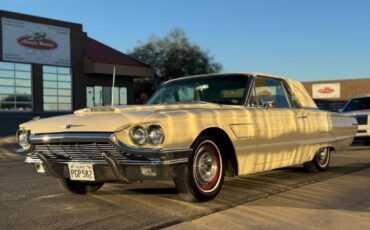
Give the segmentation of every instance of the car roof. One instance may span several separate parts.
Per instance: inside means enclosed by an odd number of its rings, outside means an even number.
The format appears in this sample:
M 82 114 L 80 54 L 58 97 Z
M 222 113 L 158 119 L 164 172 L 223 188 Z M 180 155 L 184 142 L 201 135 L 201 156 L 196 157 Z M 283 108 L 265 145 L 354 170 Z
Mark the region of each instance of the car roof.
M 249 76 L 258 77 L 256 76 L 262 77 L 266 77 L 280 79 L 286 80 L 287 78 L 274 75 L 270 74 L 254 72 L 235 72 L 233 73 L 215 73 L 207 74 L 195 75 L 183 77 L 178 78 L 169 80 L 165 82 L 165 84 L 171 82 L 177 81 L 178 80 L 189 79 L 194 78 L 205 77 L 216 76 L 214 77 L 221 76 L 234 76 L 232 75 L 238 76 L 242 75 Z
M 283 80 L 295 91 L 295 95 L 298 99 L 303 108 L 315 109 L 316 111 L 317 107 L 317 106 L 301 82 L 288 78 L 278 76 L 264 73 L 252 72 L 246 73 L 248 72 L 243 72 L 239 73 L 225 73 L 207 74 L 184 77 L 170 80 L 164 83 L 165 84 L 178 81 L 178 80 L 194 78 L 216 76 L 214 77 L 221 76 L 240 76 L 240 75 L 256 77 L 264 77 L 273 78 L 281 80 Z

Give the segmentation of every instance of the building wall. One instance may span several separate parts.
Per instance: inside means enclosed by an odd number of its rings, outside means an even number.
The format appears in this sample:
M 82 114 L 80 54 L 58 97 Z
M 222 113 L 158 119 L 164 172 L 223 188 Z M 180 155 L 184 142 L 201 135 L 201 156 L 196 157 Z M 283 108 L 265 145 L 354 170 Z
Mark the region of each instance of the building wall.
M 366 94 L 370 94 L 370 78 L 364 78 L 360 79 L 352 79 L 338 80 L 322 81 L 302 82 L 308 92 L 314 100 L 320 109 L 332 111 L 338 111 L 338 109 L 341 109 L 348 100 L 357 95 Z M 333 98 L 317 98 L 313 97 L 313 93 L 312 89 L 314 84 L 333 84 L 340 83 L 340 96 Z
M 330 100 L 335 101 L 337 100 L 342 101 L 342 100 L 346 101 L 353 97 L 353 96 L 363 94 L 370 94 L 370 78 L 364 78 L 362 79 L 353 79 L 339 80 L 325 81 L 321 81 L 303 82 L 303 84 L 311 96 L 312 96 L 312 86 L 313 84 L 334 83 L 340 83 L 340 97 L 338 98 L 330 98 L 325 100 Z
M 70 29 L 70 45 L 72 80 L 72 111 L 86 107 L 86 86 L 112 86 L 112 76 L 101 74 L 85 74 L 83 71 L 83 28 L 81 24 L 66 22 L 57 20 L 38 17 L 0 10 L 0 20 L 2 17 L 43 24 L 51 25 L 68 28 Z M 18 125 L 19 124 L 29 120 L 37 116 L 46 117 L 70 113 L 73 111 L 49 112 L 43 112 L 43 88 L 42 65 L 27 63 L 32 65 L 32 84 L 33 112 L 18 111 L 0 111 L 0 136 L 13 135 L 17 129 Z M 116 86 L 127 87 L 127 100 L 128 104 L 133 104 L 135 101 L 134 95 L 133 78 L 125 76 L 116 76 Z M 2 30 L 0 30 L 0 61 L 4 61 L 2 56 L 3 52 Z M 0 21 L 0 27 L 2 25 Z
M 72 110 L 75 110 L 86 107 L 86 86 L 92 86 L 96 85 L 107 86 L 112 86 L 112 76 L 108 76 L 103 74 L 85 74 L 83 71 L 83 35 L 84 37 L 83 29 L 81 24 L 73 23 L 50 19 L 21 14 L 0 10 L 0 17 L 15 19 L 50 25 L 69 28 L 70 30 L 71 65 L 72 77 Z M 43 89 L 42 68 L 42 64 L 32 64 L 33 104 L 33 112 L 38 113 L 43 112 Z M 134 99 L 133 78 L 125 76 L 116 76 L 116 86 L 127 87 L 127 100 L 129 104 L 134 103 Z M 2 32 L 0 29 L 0 55 L 2 52 Z M 2 54 L 0 60 L 3 61 L 2 58 Z
M 81 91 L 82 83 L 78 80 L 85 78 L 83 71 L 83 45 L 82 40 L 83 32 L 81 24 L 72 23 L 50 19 L 21 14 L 10 12 L 0 10 L 0 17 L 15 19 L 43 24 L 52 25 L 61 27 L 65 27 L 70 29 L 71 66 L 72 74 L 72 106 L 76 105 L 76 108 L 81 108 L 83 103 L 79 97 L 74 97 L 75 95 L 79 95 Z M 33 95 L 33 112 L 38 113 L 43 111 L 43 89 L 42 68 L 42 64 L 32 64 L 32 73 Z M 2 51 L 2 40 L 3 36 L 1 31 L 0 38 L 0 49 L 1 59 L 3 62 Z

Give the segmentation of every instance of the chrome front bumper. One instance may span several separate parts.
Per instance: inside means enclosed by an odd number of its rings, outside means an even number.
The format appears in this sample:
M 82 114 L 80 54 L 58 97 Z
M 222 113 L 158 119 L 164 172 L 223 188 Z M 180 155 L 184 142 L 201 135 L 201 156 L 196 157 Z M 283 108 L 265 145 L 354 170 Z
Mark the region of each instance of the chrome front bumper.
M 177 175 L 175 174 L 185 166 L 192 152 L 191 148 L 181 149 L 140 149 L 130 147 L 115 139 L 113 133 L 59 133 L 57 134 L 52 134 L 30 135 L 30 141 L 34 147 L 32 151 L 28 154 L 25 162 L 34 165 L 37 171 L 40 173 L 57 177 L 69 178 L 68 162 L 81 162 L 94 164 L 93 165 L 97 181 L 119 181 L 126 182 L 144 180 L 152 180 L 171 179 Z M 87 154 L 81 146 L 88 145 L 94 143 L 110 143 L 117 151 L 113 152 L 107 151 L 98 147 L 91 150 Z M 64 151 L 61 153 L 55 152 L 51 155 L 51 148 L 56 146 Z M 86 158 L 74 157 L 81 149 L 82 155 Z M 68 154 L 69 160 L 64 156 Z M 93 153 L 94 157 L 88 156 Z M 44 146 L 41 149 L 37 146 Z M 64 143 L 68 143 L 67 148 Z M 148 174 L 148 168 L 151 173 Z M 40 166 L 43 170 L 40 171 Z
M 358 125 L 358 131 L 357 129 L 356 137 L 369 137 L 370 139 L 370 125 Z

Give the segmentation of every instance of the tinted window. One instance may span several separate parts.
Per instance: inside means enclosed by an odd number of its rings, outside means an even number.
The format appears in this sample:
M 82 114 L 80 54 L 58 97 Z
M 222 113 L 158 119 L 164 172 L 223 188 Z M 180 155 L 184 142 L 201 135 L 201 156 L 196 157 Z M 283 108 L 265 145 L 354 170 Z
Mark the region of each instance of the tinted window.
M 223 76 L 198 77 L 173 81 L 162 86 L 149 101 L 148 104 L 162 104 L 185 103 L 195 103 L 201 101 L 223 104 L 239 105 L 243 104 L 244 95 L 248 80 L 248 77 L 243 75 L 227 75 Z
M 345 107 L 343 111 L 347 111 L 364 110 L 370 110 L 370 97 L 366 97 L 368 98 L 360 98 L 352 99 Z
M 72 99 L 71 95 L 72 89 L 70 71 L 71 73 L 71 69 L 66 67 L 49 66 L 43 65 L 43 81 L 44 103 L 44 110 L 47 111 L 57 110 L 62 111 L 67 110 L 71 110 L 72 104 Z
M 32 95 L 31 84 L 32 86 L 31 77 L 31 64 L 25 64 L 9 62 L 0 62 L 0 110 L 21 110 L 28 111 L 32 110 Z

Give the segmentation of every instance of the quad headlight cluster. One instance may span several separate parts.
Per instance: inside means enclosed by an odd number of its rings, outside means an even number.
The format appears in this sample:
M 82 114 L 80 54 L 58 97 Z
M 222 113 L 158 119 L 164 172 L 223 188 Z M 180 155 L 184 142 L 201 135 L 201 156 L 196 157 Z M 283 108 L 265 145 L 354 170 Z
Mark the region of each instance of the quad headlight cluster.
M 144 145 L 148 143 L 152 145 L 158 145 L 163 143 L 164 139 L 164 132 L 160 125 L 150 125 L 147 127 L 139 126 L 135 126 L 131 128 L 129 132 L 129 136 L 132 142 L 137 145 Z
M 30 132 L 28 130 L 24 130 L 20 129 L 22 130 L 18 130 L 17 135 L 17 140 L 20 146 L 25 150 L 29 150 L 31 147 L 31 145 L 29 141 Z

